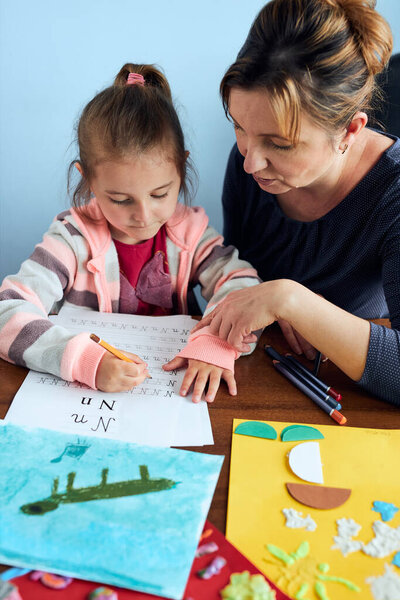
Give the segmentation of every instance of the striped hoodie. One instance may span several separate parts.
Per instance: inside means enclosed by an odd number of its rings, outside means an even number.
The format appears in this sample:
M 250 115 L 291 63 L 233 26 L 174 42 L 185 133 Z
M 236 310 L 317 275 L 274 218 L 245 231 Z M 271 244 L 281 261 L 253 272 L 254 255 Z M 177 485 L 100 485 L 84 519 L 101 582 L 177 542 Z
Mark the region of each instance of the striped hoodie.
M 22 264 L 18 273 L 5 278 L 0 289 L 0 356 L 10 362 L 39 371 L 51 373 L 69 381 L 77 380 L 95 389 L 96 372 L 105 350 L 90 340 L 89 332 L 75 335 L 62 327 L 52 324 L 48 317 L 50 313 L 57 314 L 62 306 L 85 308 L 102 312 L 119 312 L 120 276 L 118 257 L 107 222 L 94 198 L 86 208 L 91 219 L 87 219 L 74 209 L 63 212 L 57 216 L 31 256 Z M 239 259 L 236 248 L 223 246 L 223 238 L 212 228 L 208 226 L 208 218 L 201 207 L 189 208 L 179 203 L 174 213 L 165 225 L 167 237 L 167 257 L 172 283 L 175 313 L 188 314 L 188 291 L 199 282 L 203 296 L 208 302 L 206 313 L 231 291 L 260 283 L 256 271 L 246 262 Z M 206 327 L 190 337 L 187 346 L 181 351 L 180 356 L 201 360 L 233 371 L 234 361 L 239 355 L 228 343 L 210 334 Z

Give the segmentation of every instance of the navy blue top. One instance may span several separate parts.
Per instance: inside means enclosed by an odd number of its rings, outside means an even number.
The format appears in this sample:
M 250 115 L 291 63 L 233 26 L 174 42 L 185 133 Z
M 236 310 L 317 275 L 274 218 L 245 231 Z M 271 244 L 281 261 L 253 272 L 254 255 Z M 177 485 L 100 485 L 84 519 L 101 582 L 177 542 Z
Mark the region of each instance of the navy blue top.
M 252 263 L 264 281 L 284 278 L 297 281 L 341 308 L 363 318 L 390 318 L 392 330 L 372 323 L 366 367 L 359 384 L 371 393 L 400 406 L 400 139 L 394 137 L 395 141 L 359 184 L 335 207 L 324 216 L 312 222 L 301 222 L 285 216 L 274 195 L 262 190 L 251 176 L 243 170 L 243 159 L 235 143 L 230 155 L 225 176 L 223 198 L 225 244 L 233 244 L 239 249 L 240 257 Z

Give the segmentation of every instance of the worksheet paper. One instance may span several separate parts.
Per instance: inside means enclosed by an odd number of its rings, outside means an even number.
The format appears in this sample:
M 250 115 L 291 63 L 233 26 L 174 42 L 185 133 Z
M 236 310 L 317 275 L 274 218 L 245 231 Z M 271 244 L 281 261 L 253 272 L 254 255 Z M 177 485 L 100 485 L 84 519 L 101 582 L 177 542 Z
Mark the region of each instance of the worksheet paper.
M 84 309 L 64 309 L 56 316 L 50 317 L 53 323 L 76 333 L 85 332 L 94 333 L 118 349 L 135 353 L 146 361 L 152 378 L 127 392 L 109 393 L 94 390 L 78 382 L 68 382 L 52 375 L 30 371 L 11 404 L 5 420 L 21 425 L 46 428 L 84 436 L 91 435 L 155 446 L 198 446 L 214 443 L 212 433 L 207 404 L 204 400 L 197 404 L 192 403 L 191 394 L 184 398 L 178 394 L 186 370 L 164 372 L 162 365 L 172 359 L 185 345 L 191 329 L 197 321 L 186 315 L 162 317 L 152 317 L 111 313 L 101 313 Z

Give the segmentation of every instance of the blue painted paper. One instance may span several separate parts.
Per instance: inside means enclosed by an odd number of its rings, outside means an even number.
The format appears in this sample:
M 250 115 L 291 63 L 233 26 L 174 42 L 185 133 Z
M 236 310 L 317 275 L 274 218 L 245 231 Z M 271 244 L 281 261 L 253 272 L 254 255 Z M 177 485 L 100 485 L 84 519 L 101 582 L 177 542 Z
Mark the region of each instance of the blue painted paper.
M 223 457 L 167 448 L 146 447 L 108 439 L 88 438 L 42 429 L 28 429 L 9 424 L 0 425 L 0 563 L 58 573 L 160 595 L 177 600 L 182 598 L 197 545 L 219 475 Z M 106 497 L 118 482 L 129 482 L 122 488 L 130 493 L 136 484 L 131 480 L 140 480 L 144 464 L 147 468 L 149 480 L 162 479 L 161 491 L 116 497 Z M 50 498 L 57 498 L 57 506 L 42 514 L 28 514 L 20 508 Z M 70 451 L 80 447 L 85 448 L 84 452 Z M 79 493 L 87 500 L 79 502 Z M 101 499 L 88 500 L 94 494 Z

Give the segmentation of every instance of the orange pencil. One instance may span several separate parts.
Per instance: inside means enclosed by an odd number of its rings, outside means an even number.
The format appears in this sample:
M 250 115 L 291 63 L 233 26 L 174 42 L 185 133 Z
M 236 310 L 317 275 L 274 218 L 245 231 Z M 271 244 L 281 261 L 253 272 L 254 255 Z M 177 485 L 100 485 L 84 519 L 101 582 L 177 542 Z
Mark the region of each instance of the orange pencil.
M 101 340 L 98 336 L 94 334 L 90 334 L 90 338 L 118 358 L 124 361 L 132 363 L 135 361 L 133 361 L 118 350 L 103 340 Z

